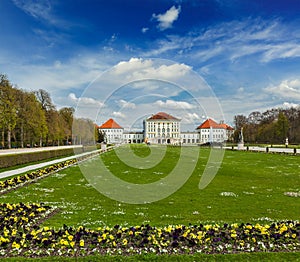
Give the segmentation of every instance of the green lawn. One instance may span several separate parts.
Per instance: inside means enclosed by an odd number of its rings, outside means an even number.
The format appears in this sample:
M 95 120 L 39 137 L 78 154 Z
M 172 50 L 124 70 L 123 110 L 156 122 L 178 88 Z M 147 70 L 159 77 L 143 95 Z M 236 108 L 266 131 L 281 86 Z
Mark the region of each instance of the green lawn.
M 11 203 L 28 202 L 42 202 L 60 209 L 58 213 L 45 221 L 42 225 L 58 229 L 64 224 L 76 227 L 83 226 L 93 229 L 106 225 L 111 226 L 118 224 L 126 227 L 144 224 L 149 224 L 153 226 L 162 226 L 178 224 L 190 225 L 224 223 L 270 223 L 270 221 L 293 220 L 299 220 L 300 200 L 300 187 L 299 156 L 235 151 L 227 150 L 218 173 L 210 184 L 204 190 L 199 190 L 198 185 L 210 152 L 210 148 L 201 148 L 200 155 L 195 169 L 189 180 L 176 192 L 168 197 L 157 202 L 135 205 L 118 202 L 110 199 L 102 195 L 89 184 L 78 166 L 73 166 L 51 175 L 34 183 L 0 196 L 1 202 Z M 206 255 L 202 254 L 186 255 L 156 256 L 152 254 L 137 256 L 92 256 L 76 258 L 79 261 L 197 261 L 300 261 L 300 253 L 257 253 L 214 255 Z M 115 151 L 111 151 L 101 155 L 103 161 L 113 174 L 128 182 L 143 184 L 158 181 L 168 175 L 177 162 L 180 156 L 180 148 L 174 147 L 168 147 L 165 156 L 161 162 L 152 168 L 146 169 L 132 168 L 120 161 Z M 138 156 L 146 158 L 151 150 L 145 145 L 132 145 L 131 148 Z M 54 257 L 36 259 L 42 261 L 73 261 L 74 258 Z M 93 166 L 100 159 L 94 158 L 84 162 L 84 165 Z M 16 257 L 14 258 L 5 258 L 5 261 L 26 261 L 26 258 Z M 196 152 L 197 148 L 192 146 L 190 153 Z M 129 150 L 122 147 L 115 150 Z
M 112 226 L 116 224 L 125 225 L 138 225 L 147 223 L 157 226 L 172 224 L 183 224 L 248 222 L 276 220 L 299 220 L 300 197 L 290 197 L 288 192 L 300 192 L 299 156 L 232 151 L 226 151 L 220 170 L 208 187 L 203 190 L 198 190 L 198 184 L 209 154 L 209 149 L 201 149 L 199 161 L 193 174 L 184 186 L 174 194 L 160 201 L 148 204 L 134 205 L 121 203 L 110 199 L 102 195 L 89 185 L 78 166 L 74 166 L 52 175 L 35 183 L 1 196 L 1 201 L 13 203 L 22 202 L 43 202 L 60 208 L 61 212 L 43 223 L 48 226 L 61 227 L 63 223 L 72 226 L 83 225 L 92 228 L 105 225 Z M 179 148 L 168 148 L 166 156 L 161 163 L 154 167 L 146 170 L 134 169 L 120 162 L 114 151 L 101 155 L 104 161 L 114 174 L 129 182 L 142 183 L 148 183 L 160 179 L 168 174 L 178 159 L 179 155 Z M 135 146 L 134 151 L 138 154 L 145 157 L 150 152 L 146 146 Z M 85 164 L 93 165 L 93 161 L 99 161 L 95 159 L 86 161 Z

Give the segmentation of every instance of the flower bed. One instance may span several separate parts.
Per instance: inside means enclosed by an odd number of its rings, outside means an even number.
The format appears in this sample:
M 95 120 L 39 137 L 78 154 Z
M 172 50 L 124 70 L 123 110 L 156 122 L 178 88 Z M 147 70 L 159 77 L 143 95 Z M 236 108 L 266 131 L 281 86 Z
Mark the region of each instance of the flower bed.
M 42 204 L 12 204 L 2 203 L 0 207 L 0 255 L 5 256 L 28 256 L 59 255 L 74 256 L 98 254 L 113 254 L 117 255 L 144 254 L 150 253 L 155 254 L 186 254 L 205 253 L 210 254 L 248 252 L 257 252 L 300 251 L 300 223 L 296 221 L 286 221 L 267 224 L 248 224 L 201 225 L 171 225 L 163 227 L 155 227 L 148 225 L 129 227 L 124 227 L 117 225 L 113 227 L 101 227 L 94 231 L 80 226 L 79 228 L 69 227 L 65 225 L 59 229 L 39 226 L 40 221 L 48 217 L 54 209 Z
M 50 166 L 39 170 L 27 173 L 28 174 L 18 176 L 1 181 L 0 182 L 0 195 L 5 194 L 20 187 L 24 186 L 30 183 L 32 183 L 38 180 L 39 179 L 47 177 L 49 175 L 71 166 L 78 163 L 99 155 L 99 151 L 95 151 L 97 152 L 86 153 L 88 154 L 81 156 L 76 156 L 78 157 L 70 160 L 69 160 L 56 164 Z
M 7 179 L 3 181 L 0 181 L 0 194 L 4 194 L 9 192 L 10 191 L 25 185 L 36 181 L 41 178 L 43 178 L 53 173 L 68 167 L 77 163 L 77 159 L 73 159 L 64 162 L 49 166 L 49 167 L 28 173 L 24 175 L 22 175 Z

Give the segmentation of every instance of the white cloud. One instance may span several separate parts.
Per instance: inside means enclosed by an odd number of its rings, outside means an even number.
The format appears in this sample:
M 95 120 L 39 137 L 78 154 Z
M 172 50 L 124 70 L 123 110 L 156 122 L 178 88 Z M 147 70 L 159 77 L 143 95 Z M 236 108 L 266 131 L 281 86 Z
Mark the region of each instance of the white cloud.
M 264 62 L 268 62 L 273 60 L 276 59 L 283 58 L 281 59 L 292 57 L 300 57 L 300 48 L 299 43 L 283 43 L 279 44 L 269 45 L 269 47 L 263 55 L 262 60 Z
M 141 29 L 142 33 L 146 33 L 149 29 L 150 28 L 144 27 Z
M 155 65 L 153 60 L 150 59 L 132 58 L 128 61 L 123 61 L 117 64 L 113 69 L 112 74 L 119 77 L 123 74 L 127 81 L 131 81 L 133 80 L 150 78 L 159 79 L 160 77 L 166 79 L 174 80 L 184 76 L 191 71 L 191 67 L 184 64 L 173 63 L 169 65 L 165 64 L 158 65 L 157 62 Z
M 165 102 L 161 100 L 159 100 L 154 103 L 155 106 L 160 106 L 158 107 L 169 109 L 174 109 L 183 110 L 195 108 L 195 106 L 186 102 L 182 101 L 166 100 Z
M 55 17 L 52 12 L 52 10 L 53 0 L 52 2 L 48 0 L 12 0 L 15 6 L 22 10 L 22 11 L 38 20 L 40 20 L 48 22 L 48 23 L 53 25 L 62 27 L 66 27 L 68 23 L 59 18 Z
M 126 117 L 123 113 L 119 112 L 116 112 L 116 111 L 112 113 L 114 117 L 121 118 L 122 119 L 126 119 Z
M 68 96 L 68 99 L 73 102 L 77 104 L 78 103 L 80 103 L 80 106 L 95 106 L 102 107 L 103 105 L 103 103 L 94 99 L 95 98 L 83 97 L 78 98 L 74 93 L 70 93 Z
M 182 123 L 191 124 L 199 123 L 200 124 L 203 120 L 198 114 L 194 113 L 188 113 L 183 116 L 185 117 L 182 117 Z
M 243 93 L 245 89 L 244 87 L 239 87 L 237 91 L 239 93 Z
M 288 108 L 286 109 L 292 108 L 296 108 L 300 107 L 300 104 L 292 103 L 288 102 L 284 102 L 283 104 L 283 108 Z
M 13 3 L 19 8 L 28 14 L 34 17 L 35 18 L 45 18 L 49 17 L 49 14 L 51 10 L 51 6 L 49 1 L 47 0 L 37 0 L 39 1 L 33 0 L 13 0 Z
M 300 99 L 300 81 L 299 79 L 295 79 L 293 80 L 284 80 L 278 85 L 274 86 L 270 86 L 264 89 L 264 91 L 268 92 L 280 97 L 294 99 Z
M 157 27 L 162 31 L 172 27 L 173 23 L 177 20 L 181 11 L 181 6 L 177 6 L 179 7 L 177 8 L 174 6 L 171 7 L 171 8 L 164 13 L 162 14 L 157 14 L 159 15 L 154 14 L 153 13 L 152 18 L 156 19 L 158 22 L 159 23 Z
M 121 107 L 131 109 L 135 109 L 136 107 L 136 105 L 134 103 L 128 102 L 122 99 L 119 101 L 119 105 L 120 103 Z
M 188 57 L 199 62 L 205 62 L 213 58 L 220 57 L 227 60 L 234 61 L 246 56 L 257 55 L 259 61 L 266 63 L 276 59 L 282 59 L 287 58 L 300 57 L 300 49 L 299 28 L 295 25 L 291 24 L 287 26 L 278 19 L 264 20 L 260 18 L 249 18 L 244 20 L 226 22 L 209 27 L 204 30 L 187 32 L 185 36 L 172 35 L 168 35 L 163 39 L 157 40 L 153 49 L 146 52 L 148 56 L 170 53 L 175 53 L 179 56 Z

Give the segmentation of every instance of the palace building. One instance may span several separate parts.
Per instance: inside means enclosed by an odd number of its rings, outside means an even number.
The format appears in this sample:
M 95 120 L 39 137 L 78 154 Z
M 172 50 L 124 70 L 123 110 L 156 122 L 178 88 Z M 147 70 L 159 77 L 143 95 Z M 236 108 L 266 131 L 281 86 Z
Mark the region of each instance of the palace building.
M 108 120 L 100 126 L 99 125 L 98 130 L 104 132 L 106 139 L 108 143 L 116 144 L 124 142 L 123 141 L 123 136 L 124 128 L 122 127 L 111 118 Z
M 193 131 L 191 132 L 181 132 L 181 126 L 180 128 L 181 119 L 175 117 L 164 112 L 160 112 L 153 115 L 144 120 L 143 124 L 144 126 L 144 130 L 139 132 L 132 132 L 124 131 L 124 128 L 122 127 L 112 119 L 110 119 L 97 128 L 98 130 L 105 133 L 105 138 L 107 143 L 115 144 L 126 143 L 142 143 L 144 142 L 152 144 L 193 144 L 218 143 L 222 143 L 229 140 L 233 136 L 234 129 L 223 122 L 218 123 L 210 118 L 206 120 Z
M 158 144 L 176 144 L 180 142 L 180 122 L 181 120 L 163 112 L 160 112 L 146 119 L 144 129 L 145 137 L 145 141 L 148 142 Z

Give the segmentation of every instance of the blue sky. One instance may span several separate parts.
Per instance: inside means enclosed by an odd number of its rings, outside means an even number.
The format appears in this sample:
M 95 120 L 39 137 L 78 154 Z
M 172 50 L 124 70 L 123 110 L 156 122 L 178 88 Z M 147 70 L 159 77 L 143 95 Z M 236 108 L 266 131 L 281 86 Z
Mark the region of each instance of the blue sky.
M 253 111 L 262 111 L 274 107 L 286 107 L 300 105 L 300 6 L 298 0 L 185 0 L 178 1 L 162 0 L 125 1 L 117 0 L 71 0 L 0 0 L 1 19 L 0 28 L 0 72 L 7 74 L 9 79 L 21 88 L 28 90 L 44 89 L 48 91 L 57 107 L 72 106 L 82 108 L 86 105 L 86 110 L 79 110 L 78 114 L 102 122 L 104 118 L 113 117 L 123 125 L 147 115 L 161 111 L 169 112 L 184 119 L 190 119 L 193 124 L 201 123 L 204 117 L 209 116 L 232 123 L 234 115 L 239 114 L 247 115 Z M 118 77 L 128 77 L 128 82 L 138 80 L 137 74 L 144 79 L 163 75 L 163 80 L 178 84 L 178 76 L 186 77 L 187 68 L 201 76 L 216 96 L 224 115 L 215 114 L 203 104 L 201 109 L 194 107 L 190 97 L 198 99 L 206 95 L 191 87 L 186 87 L 191 94 L 187 97 L 185 92 L 176 92 L 172 83 L 156 89 L 146 86 L 150 83 L 145 80 L 143 89 L 139 89 L 139 97 L 152 91 L 153 96 L 142 99 L 132 98 L 135 87 L 128 85 L 115 91 L 120 83 L 126 84 L 126 81 L 117 81 Z M 122 74 L 111 76 L 117 83 L 111 84 L 101 77 L 101 73 L 122 72 Z M 110 108 L 104 116 L 100 109 L 109 99 L 120 107 Z M 161 59 L 174 61 L 173 65 L 163 66 Z M 119 112 L 120 108 L 131 109 L 131 112 Z M 151 63 L 152 59 L 157 59 L 161 62 Z M 123 75 L 125 66 L 127 75 Z M 106 86 L 97 84 L 105 82 Z M 112 100 L 112 94 L 117 96 Z

